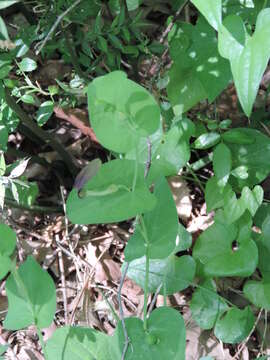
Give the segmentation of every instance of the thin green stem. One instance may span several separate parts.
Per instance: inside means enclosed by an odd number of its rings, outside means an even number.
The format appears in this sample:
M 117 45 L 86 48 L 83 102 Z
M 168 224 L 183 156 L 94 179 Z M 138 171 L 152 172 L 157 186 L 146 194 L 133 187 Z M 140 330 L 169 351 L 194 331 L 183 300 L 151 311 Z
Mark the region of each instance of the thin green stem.
M 194 178 L 198 185 L 204 194 L 204 190 L 205 191 L 203 186 L 200 180 L 196 174 L 193 170 L 189 163 L 187 163 L 186 166 L 188 170 Z
M 44 356 L 45 360 L 48 360 L 48 356 L 46 350 L 45 344 L 42 334 L 41 329 L 37 326 L 36 325 L 36 330 L 38 335 L 41 346 Z
M 144 326 L 144 329 L 146 332 L 147 328 L 147 305 L 148 297 L 149 277 L 149 269 L 150 265 L 149 250 L 149 241 L 147 233 L 147 231 L 142 214 L 139 217 L 141 227 L 141 231 L 145 241 L 146 249 L 146 263 L 145 274 L 144 293 L 144 312 L 143 310 L 144 316 L 143 322 Z
M 136 186 L 138 173 L 138 149 L 136 146 L 136 152 L 135 165 L 134 174 L 132 188 L 132 192 L 134 192 Z
M 113 307 L 109 301 L 104 293 L 104 291 L 100 288 L 99 287 L 100 293 L 101 291 L 102 296 L 106 303 L 109 307 L 114 318 L 116 322 L 119 322 L 120 320 L 119 316 L 118 316 Z
M 12 208 L 16 208 L 21 209 L 27 211 L 42 213 L 63 213 L 63 211 L 61 207 L 54 207 L 35 205 L 23 205 L 9 199 L 5 198 L 5 205 L 6 205 Z

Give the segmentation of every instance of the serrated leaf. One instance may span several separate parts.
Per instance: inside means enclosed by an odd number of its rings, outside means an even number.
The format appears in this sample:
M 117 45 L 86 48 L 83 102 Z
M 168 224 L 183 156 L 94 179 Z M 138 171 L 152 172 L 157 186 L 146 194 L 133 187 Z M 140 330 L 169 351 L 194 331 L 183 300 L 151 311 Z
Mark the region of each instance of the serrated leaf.
M 211 329 L 215 324 L 218 319 L 228 308 L 228 306 L 221 296 L 216 293 L 216 288 L 213 280 L 209 279 L 203 282 L 193 294 L 190 306 L 192 317 L 196 322 L 202 329 Z
M 183 256 L 179 257 L 172 255 L 165 259 L 150 259 L 149 272 L 148 292 L 154 293 L 161 284 L 163 284 L 160 291 L 163 295 L 165 291 L 167 295 L 171 295 L 188 287 L 192 282 L 194 278 L 196 265 L 195 262 L 191 256 Z M 144 256 L 142 258 L 131 261 L 128 269 L 127 276 L 140 286 L 143 290 L 145 282 L 145 278 L 146 260 Z
M 223 342 L 232 344 L 241 342 L 248 336 L 253 327 L 255 321 L 253 313 L 249 307 L 244 308 L 246 309 L 241 310 L 235 307 L 233 307 L 227 311 L 225 315 L 220 317 L 217 322 L 214 330 L 215 336 Z
M 224 143 L 220 143 L 215 149 L 213 153 L 213 165 L 215 176 L 217 180 L 217 185 L 221 187 L 225 186 L 229 179 L 231 169 L 232 165 L 231 151 L 230 150 Z
M 6 282 L 6 289 L 8 300 L 8 313 L 4 322 L 4 327 L 9 330 L 15 330 L 22 329 L 30 325 L 35 325 L 40 328 L 44 328 L 49 326 L 53 320 L 56 309 L 56 294 L 54 282 L 47 272 L 41 268 L 39 264 L 35 261 L 33 257 L 28 257 L 26 261 L 22 264 L 16 272 L 9 276 Z

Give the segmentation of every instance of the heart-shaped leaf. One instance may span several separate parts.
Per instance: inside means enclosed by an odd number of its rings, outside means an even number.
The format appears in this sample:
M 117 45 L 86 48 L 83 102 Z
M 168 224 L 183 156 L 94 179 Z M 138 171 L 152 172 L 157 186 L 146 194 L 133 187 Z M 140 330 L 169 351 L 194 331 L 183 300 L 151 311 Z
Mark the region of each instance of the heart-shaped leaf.
M 131 160 L 117 160 L 119 159 L 103 164 L 98 172 L 83 188 L 80 192 L 80 197 L 77 189 L 73 189 L 68 198 L 67 203 L 67 214 L 69 218 L 73 223 L 82 224 L 89 224 L 108 223 L 122 221 L 134 217 L 138 214 L 152 210 L 156 203 L 155 196 L 150 193 L 145 183 L 144 176 L 144 166 Z
M 17 271 L 10 275 L 6 282 L 6 289 L 8 300 L 8 313 L 4 322 L 4 326 L 6 329 L 13 330 L 22 329 L 30 325 L 35 325 L 40 328 L 44 328 L 49 326 L 53 320 L 56 309 L 56 294 L 54 282 L 47 272 L 43 270 L 33 257 L 28 257 L 26 261 L 21 265 Z
M 87 89 L 89 110 L 91 124 L 96 135 L 101 144 L 108 149 L 117 152 L 124 153 L 136 147 L 141 137 L 146 137 L 157 130 L 160 122 L 160 110 L 155 100 L 146 89 L 127 78 L 125 73 L 120 71 L 115 71 L 103 76 L 97 78 L 91 82 Z
M 165 259 L 151 259 L 149 266 L 149 274 L 148 291 L 154 293 L 162 283 L 161 294 L 165 291 L 167 295 L 171 295 L 188 287 L 194 279 L 196 265 L 192 257 L 187 255 L 179 257 L 172 255 Z M 127 276 L 144 289 L 145 279 L 146 260 L 144 256 L 142 258 L 133 260 L 129 265 Z
M 148 247 L 147 251 L 148 255 L 151 259 L 163 259 L 169 256 L 173 251 L 176 245 L 176 240 L 178 232 L 178 217 L 175 204 L 168 184 L 166 178 L 161 178 L 155 185 L 154 195 L 157 199 L 157 203 L 153 210 L 143 215 L 143 224 L 138 223 L 132 236 L 129 240 L 125 250 L 125 258 L 128 262 L 137 258 L 143 257 L 146 253 L 146 246 Z M 147 235 L 147 241 L 145 238 Z
M 224 315 L 219 318 L 215 326 L 214 332 L 216 337 L 225 343 L 232 343 L 230 344 L 238 343 L 244 340 L 249 334 L 253 327 L 255 319 L 253 313 L 249 307 L 244 308 L 246 309 L 241 310 L 235 307 L 233 307 L 227 311 Z
M 190 306 L 192 317 L 196 322 L 202 329 L 211 329 L 215 324 L 217 320 L 228 308 L 226 303 L 221 296 L 216 293 L 216 287 L 213 280 L 209 279 L 205 280 L 193 294 Z
M 127 360 L 159 360 L 170 359 L 185 360 L 185 328 L 184 321 L 179 312 L 171 308 L 165 307 L 160 307 L 152 312 L 147 322 L 148 326 L 147 332 L 144 330 L 142 321 L 137 318 L 126 318 L 125 323 L 130 342 L 125 358 Z M 117 360 L 121 358 L 122 352 L 124 345 L 124 337 L 121 323 L 119 323 L 114 334 L 112 352 L 114 355 L 113 359 Z
M 227 19 L 225 19 L 224 25 L 219 25 L 219 32 L 221 35 L 218 40 L 219 42 L 219 49 L 222 56 L 229 59 L 234 80 L 239 100 L 246 115 L 249 117 L 251 113 L 253 104 L 255 100 L 261 79 L 268 63 L 270 55 L 270 8 L 266 8 L 260 12 L 257 18 L 256 27 L 253 37 L 245 36 L 245 30 L 241 18 L 236 15 L 232 15 Z
M 220 212 L 215 218 L 215 223 L 200 235 L 195 244 L 193 252 L 193 257 L 199 260 L 204 266 L 204 270 L 206 275 L 214 277 L 229 276 L 240 276 L 244 277 L 249 276 L 253 273 L 257 265 L 258 259 L 258 251 L 255 242 L 251 239 L 250 230 L 251 224 L 249 220 L 250 218 L 244 215 L 243 220 L 239 219 L 239 225 L 224 223 L 224 213 Z M 237 243 L 237 248 L 232 246 L 235 239 Z

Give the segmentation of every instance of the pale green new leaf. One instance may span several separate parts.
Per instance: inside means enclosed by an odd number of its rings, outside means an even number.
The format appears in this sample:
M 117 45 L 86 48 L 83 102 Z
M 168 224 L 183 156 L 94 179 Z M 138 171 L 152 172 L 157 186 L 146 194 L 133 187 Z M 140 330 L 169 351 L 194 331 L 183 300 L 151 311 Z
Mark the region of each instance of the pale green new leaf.
M 48 356 L 48 360 L 85 360 L 83 359 L 92 360 L 112 360 L 109 352 L 111 337 L 93 329 L 89 328 L 65 326 L 56 330 L 46 344 L 46 352 Z
M 3 9 L 4 9 L 16 3 L 20 2 L 20 0 L 2 0 L 0 3 L 0 10 Z
M 168 184 L 166 178 L 161 178 L 155 185 L 154 194 L 157 199 L 156 205 L 153 210 L 143 215 L 143 224 L 138 223 L 135 229 L 135 232 L 129 240 L 125 250 L 125 257 L 126 261 L 130 261 L 146 255 L 146 251 L 148 252 L 148 256 L 152 259 L 163 259 L 168 257 L 175 249 L 178 230 L 178 218 L 175 204 Z M 148 250 L 146 250 L 146 245 L 148 242 Z
M 216 30 L 218 30 L 219 25 L 221 24 L 222 18 L 222 1 L 220 0 L 191 0 L 191 1 L 197 8 L 200 12 L 207 20 L 212 27 Z
M 165 291 L 167 295 L 171 295 L 188 287 L 193 281 L 195 274 L 195 262 L 191 256 L 184 256 L 178 257 L 174 255 L 170 255 L 167 259 L 150 259 L 148 291 L 154 293 L 162 283 L 162 287 L 159 293 L 163 294 Z M 143 290 L 145 283 L 145 278 L 146 260 L 144 256 L 142 258 L 131 261 L 128 269 L 127 276 L 140 286 Z
M 122 160 L 116 159 L 102 165 L 97 174 L 84 185 L 79 196 L 78 188 L 73 189 L 68 198 L 67 203 L 67 216 L 73 223 L 82 224 L 92 224 L 116 222 L 126 220 L 136 216 L 138 214 L 152 210 L 156 203 L 155 195 L 151 194 L 146 185 L 144 178 L 144 166 L 131 160 Z
M 40 328 L 44 328 L 49 326 L 53 320 L 56 309 L 56 294 L 54 282 L 47 272 L 41 268 L 39 264 L 35 261 L 33 257 L 28 257 L 26 261 L 21 265 L 17 271 L 12 273 L 8 278 L 6 282 L 6 289 L 8 300 L 8 313 L 4 322 L 4 327 L 9 330 L 15 330 L 22 329 L 31 325 L 35 325 Z
M 270 8 L 266 8 L 260 12 L 257 19 L 255 32 L 252 37 L 245 38 L 244 34 L 245 30 L 242 23 L 241 19 L 237 19 L 237 15 L 232 15 L 229 19 L 225 20 L 224 25 L 220 25 L 219 30 L 221 34 L 219 37 L 219 46 L 220 54 L 230 60 L 234 80 L 236 87 L 239 100 L 246 115 L 250 116 L 253 104 L 255 100 L 261 79 L 268 63 L 270 55 Z
M 97 78 L 90 83 L 87 90 L 89 111 L 91 124 L 96 135 L 101 144 L 108 149 L 118 152 L 124 153 L 136 147 L 141 137 L 146 137 L 152 134 L 158 129 L 160 121 L 160 108 L 151 94 L 141 86 L 127 78 L 125 73 L 120 71 L 115 71 L 103 76 Z

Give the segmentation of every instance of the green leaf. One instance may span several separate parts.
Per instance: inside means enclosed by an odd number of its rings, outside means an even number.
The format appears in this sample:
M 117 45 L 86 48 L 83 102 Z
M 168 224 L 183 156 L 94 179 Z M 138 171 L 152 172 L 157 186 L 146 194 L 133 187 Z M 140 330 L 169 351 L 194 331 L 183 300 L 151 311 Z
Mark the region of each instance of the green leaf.
M 6 168 L 5 158 L 3 153 L 1 153 L 0 158 L 0 176 L 3 176 L 5 174 Z
M 4 184 L 2 183 L 0 183 L 0 207 L 3 211 L 4 205 L 5 195 L 6 189 Z
M 146 137 L 154 132 L 158 129 L 160 121 L 160 109 L 153 97 L 144 88 L 132 81 L 126 78 L 126 74 L 120 71 L 116 71 L 106 75 L 95 79 L 88 87 L 87 94 L 91 124 L 96 135 L 101 144 L 108 149 L 118 152 L 126 152 L 136 147 L 141 137 Z
M 0 224 L 0 254 L 4 256 L 8 256 L 12 255 L 16 245 L 16 234 L 10 227 L 5 224 Z
M 132 346 L 129 346 L 125 357 L 126 360 L 145 360 L 159 360 L 170 359 L 185 360 L 185 327 L 183 318 L 178 311 L 168 307 L 160 307 L 152 312 L 147 322 L 148 326 L 147 333 L 143 327 L 143 322 L 138 318 L 126 318 L 125 323 L 129 337 Z M 121 358 L 122 350 L 124 346 L 124 337 L 121 322 L 117 326 L 114 336 L 114 345 L 111 350 L 114 353 L 113 360 L 117 360 Z
M 36 101 L 34 97 L 35 96 L 33 96 L 29 94 L 24 94 L 21 98 L 20 96 L 20 100 L 25 103 L 28 104 L 35 105 Z
M 217 320 L 228 308 L 226 303 L 221 296 L 216 293 L 216 287 L 212 279 L 208 279 L 201 284 L 197 290 L 193 293 L 192 298 L 190 305 L 190 309 L 192 314 L 192 317 L 196 322 L 202 329 L 211 329 L 215 324 Z
M 167 295 L 171 295 L 188 287 L 193 281 L 195 274 L 195 262 L 191 256 L 183 256 L 179 257 L 172 255 L 165 259 L 150 259 L 148 291 L 154 293 L 161 284 L 163 284 L 160 292 L 162 293 L 166 292 Z M 142 258 L 131 261 L 128 269 L 127 276 L 140 286 L 143 290 L 145 283 L 146 258 L 142 257 Z
M 8 136 L 8 132 L 6 126 L 2 125 L 0 125 L 0 150 L 2 150 L 6 151 L 7 149 Z
M 46 102 L 42 103 L 38 110 L 36 115 L 37 117 L 37 122 L 39 126 L 43 126 L 49 119 L 53 113 L 54 105 L 53 101 L 44 101 Z
M 215 132 L 209 132 L 211 133 L 206 133 L 201 135 L 195 140 L 194 144 L 194 148 L 199 149 L 207 149 L 214 146 L 215 145 L 220 141 L 220 134 Z
M 21 62 L 18 64 L 21 71 L 26 72 L 30 72 L 34 71 L 37 67 L 37 65 L 36 61 L 30 58 L 23 58 Z
M 230 148 L 232 155 L 232 169 L 236 168 L 240 166 L 245 166 L 248 173 L 248 178 L 243 180 L 237 179 L 237 183 L 240 188 L 247 186 L 251 187 L 259 183 L 265 179 L 270 172 L 270 164 L 268 160 L 270 156 L 270 141 L 269 137 L 254 129 L 242 128 L 230 130 L 223 135 L 223 139 L 228 147 Z M 229 135 L 230 140 L 227 139 Z
M 244 308 L 246 309 L 241 310 L 235 307 L 233 307 L 227 311 L 225 315 L 220 317 L 217 322 L 215 326 L 214 332 L 216 337 L 225 343 L 232 343 L 230 344 L 238 343 L 244 340 L 249 334 L 253 327 L 255 321 L 253 313 L 249 307 Z
M 56 294 L 54 282 L 47 272 L 41 268 L 39 264 L 35 261 L 33 257 L 28 257 L 26 261 L 15 271 L 10 275 L 6 282 L 6 289 L 8 300 L 8 313 L 4 322 L 4 327 L 9 330 L 16 330 L 24 328 L 30 325 L 35 325 L 40 328 L 44 328 L 49 326 L 53 320 L 56 309 Z
M 190 151 L 189 140 L 190 136 L 189 131 L 189 123 L 186 119 L 182 119 L 177 125 L 172 127 L 168 132 L 164 133 L 161 127 L 161 125 L 158 131 L 149 137 L 151 145 L 151 167 L 146 181 L 151 184 L 162 175 L 165 176 L 176 175 L 182 167 L 186 164 L 190 157 Z M 140 163 L 145 165 L 148 159 L 149 153 L 149 142 L 146 138 L 142 138 L 139 143 L 137 154 L 135 149 L 126 154 L 126 159 L 136 159 L 136 156 Z
M 228 224 L 224 222 L 224 212 L 219 212 L 215 218 L 215 223 L 202 233 L 196 241 L 193 251 L 193 258 L 201 261 L 204 266 L 204 271 L 206 275 L 214 277 L 229 276 L 238 276 L 243 277 L 250 276 L 254 271 L 257 265 L 258 259 L 258 252 L 256 244 L 251 238 L 250 230 L 251 226 L 250 217 L 244 216 L 239 223 L 237 227 L 235 224 Z M 233 248 L 233 243 L 236 239 L 237 244 L 237 248 Z
M 270 8 L 266 8 L 260 12 L 257 18 L 255 31 L 252 37 L 244 36 L 245 30 L 241 20 L 235 14 L 228 19 L 225 19 L 225 25 L 220 25 L 219 30 L 222 34 L 219 38 L 219 47 L 221 55 L 229 59 L 234 80 L 239 100 L 246 115 L 249 117 L 251 113 L 253 104 L 255 100 L 263 74 L 267 66 L 270 55 Z
M 118 222 L 134 217 L 138 214 L 152 210 L 156 203 L 155 196 L 151 194 L 146 186 L 144 178 L 144 166 L 131 160 L 117 160 L 119 159 L 103 164 L 97 174 L 89 181 L 86 184 L 81 191 L 82 197 L 79 196 L 77 189 L 73 189 L 68 198 L 67 203 L 67 216 L 73 223 L 82 224 L 92 224 Z M 136 170 L 137 176 L 134 191 L 132 189 Z
M 224 203 L 224 199 L 227 193 L 231 191 L 231 187 L 227 184 L 223 189 L 218 186 L 218 182 L 215 176 L 213 176 L 207 181 L 205 189 L 205 199 L 207 207 L 207 212 L 223 207 Z
M 16 3 L 20 2 L 20 0 L 2 0 L 0 4 L 0 10 L 3 9 L 4 9 Z
M 169 36 L 170 42 L 170 53 L 173 60 L 173 63 L 169 72 L 168 96 L 174 110 L 175 114 L 182 114 L 198 103 L 198 102 L 207 98 L 211 102 L 216 98 L 227 85 L 231 78 L 231 73 L 228 61 L 223 59 L 218 53 L 216 36 L 215 32 L 201 16 L 195 26 L 185 23 L 177 23 L 174 27 Z
M 215 149 L 213 153 L 213 167 L 218 186 L 223 187 L 226 185 L 229 179 L 232 163 L 231 152 L 229 148 L 223 143 L 220 143 Z
M 267 310 L 270 310 L 270 283 L 269 279 L 265 279 L 267 280 L 258 281 L 254 281 L 252 280 L 245 283 L 243 291 L 247 299 L 253 304 L 259 308 L 263 308 Z
M 204 16 L 212 27 L 217 31 L 221 23 L 222 13 L 222 1 L 220 0 L 202 0 L 204 1 L 198 0 L 190 0 Z
M 2 17 L 0 15 L 0 34 L 2 34 L 2 36 L 3 36 L 5 40 L 9 40 L 9 37 L 7 28 L 4 21 Z
M 148 248 L 147 252 L 149 257 L 152 259 L 158 258 L 159 259 L 163 259 L 169 256 L 173 251 L 176 245 L 176 240 L 178 232 L 178 218 L 175 204 L 168 184 L 166 178 L 161 178 L 155 185 L 154 195 L 157 199 L 156 205 L 153 210 L 143 215 L 143 224 L 138 223 L 135 229 L 135 232 L 129 240 L 125 250 L 125 258 L 127 262 L 146 255 L 146 243 L 148 243 Z M 145 239 L 147 236 L 147 242 Z
M 242 188 L 241 198 L 237 200 L 235 193 L 231 190 L 232 191 L 227 191 L 224 197 L 224 211 L 225 217 L 228 222 L 232 223 L 241 217 L 247 209 L 253 217 L 261 204 L 262 204 L 264 191 L 261 186 L 257 185 L 251 190 L 247 187 Z
M 111 337 L 108 336 L 91 328 L 75 327 L 66 326 L 56 330 L 46 344 L 46 352 L 48 355 L 48 360 L 81 360 L 85 359 L 90 360 L 111 360 L 109 349 L 110 349 L 110 344 L 109 344 Z

